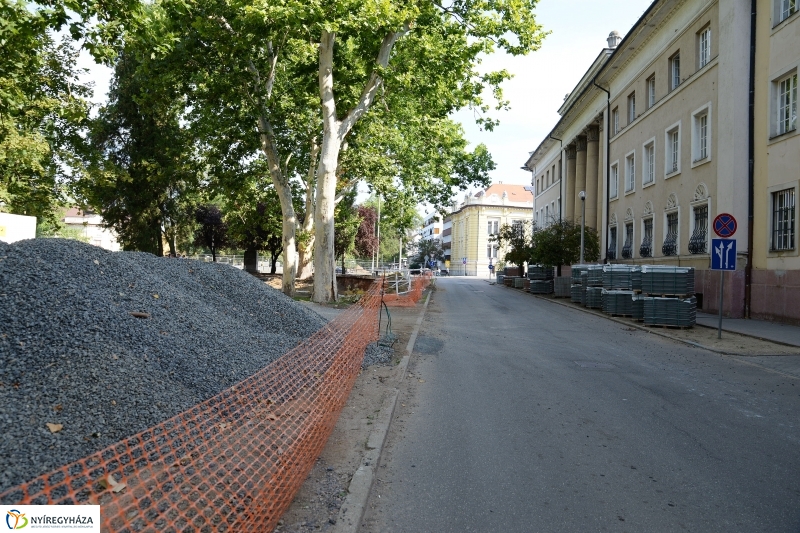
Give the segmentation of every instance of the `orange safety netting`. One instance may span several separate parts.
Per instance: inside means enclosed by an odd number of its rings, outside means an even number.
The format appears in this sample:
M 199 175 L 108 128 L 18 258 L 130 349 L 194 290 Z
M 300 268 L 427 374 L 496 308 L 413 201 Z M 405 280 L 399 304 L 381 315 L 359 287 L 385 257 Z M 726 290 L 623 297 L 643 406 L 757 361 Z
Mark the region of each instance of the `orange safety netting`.
M 432 277 L 429 273 L 423 275 L 415 276 L 411 284 L 411 288 L 408 292 L 402 293 L 394 293 L 384 294 L 383 299 L 384 303 L 388 306 L 395 307 L 413 307 L 420 299 L 425 289 L 430 284 Z M 390 286 L 390 282 L 386 282 L 386 286 Z
M 267 532 L 273 529 L 309 473 L 333 429 L 360 370 L 366 345 L 378 339 L 379 284 L 375 283 L 359 301 L 290 352 L 239 384 L 164 422 L 91 455 L 0 494 L 0 502 L 26 504 L 101 504 L 102 531 L 189 532 Z

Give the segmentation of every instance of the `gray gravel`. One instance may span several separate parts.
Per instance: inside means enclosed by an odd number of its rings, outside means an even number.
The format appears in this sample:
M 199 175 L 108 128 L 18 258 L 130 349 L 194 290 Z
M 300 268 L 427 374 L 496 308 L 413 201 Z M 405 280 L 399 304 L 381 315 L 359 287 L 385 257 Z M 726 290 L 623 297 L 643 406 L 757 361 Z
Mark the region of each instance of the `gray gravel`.
M 112 253 L 81 242 L 58 239 L 40 239 L 0 245 L 0 426 L 0 491 L 92 453 L 175 415 L 246 378 L 314 333 L 326 320 L 248 274 L 226 265 L 156 257 L 149 254 L 129 252 Z M 62 431 L 51 433 L 46 423 L 63 425 Z M 146 313 L 149 318 L 135 318 L 131 312 Z

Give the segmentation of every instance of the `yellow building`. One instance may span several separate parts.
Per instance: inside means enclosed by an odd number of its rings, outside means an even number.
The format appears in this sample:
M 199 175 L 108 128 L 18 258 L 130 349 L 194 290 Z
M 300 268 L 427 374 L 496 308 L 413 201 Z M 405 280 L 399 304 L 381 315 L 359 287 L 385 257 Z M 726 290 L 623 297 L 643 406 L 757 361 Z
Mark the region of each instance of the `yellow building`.
M 800 322 L 800 257 L 798 253 L 798 225 L 796 205 L 800 184 L 800 135 L 797 116 L 798 100 L 798 71 L 800 67 L 800 0 L 757 0 L 757 13 L 753 142 L 754 154 L 753 217 L 753 267 L 750 280 L 748 304 L 751 317 L 773 319 L 796 323 Z
M 517 221 L 531 221 L 533 214 L 533 195 L 522 186 L 498 183 L 474 195 L 466 195 L 463 202 L 454 206 L 454 210 L 450 217 L 452 226 L 451 235 L 450 275 L 490 276 L 489 264 L 496 264 L 498 260 L 503 260 L 503 253 L 496 244 L 490 241 L 491 236 L 499 232 L 499 228 L 507 224 L 512 224 Z

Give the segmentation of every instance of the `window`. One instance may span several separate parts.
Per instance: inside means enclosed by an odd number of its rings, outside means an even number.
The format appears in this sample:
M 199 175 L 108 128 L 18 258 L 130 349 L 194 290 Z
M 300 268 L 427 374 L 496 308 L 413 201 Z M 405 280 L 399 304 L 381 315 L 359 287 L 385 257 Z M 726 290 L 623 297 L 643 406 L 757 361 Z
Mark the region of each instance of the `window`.
M 778 19 L 778 24 L 793 14 L 797 12 L 798 6 L 798 0 L 779 0 Z
M 694 228 L 688 246 L 690 254 L 703 254 L 707 252 L 708 218 L 708 204 L 693 207 L 693 212 Z
M 676 126 L 666 132 L 666 161 L 665 174 L 670 175 L 680 171 L 680 126 Z
M 498 256 L 498 246 L 489 244 L 486 249 L 487 251 L 487 255 L 486 257 L 491 259 L 492 258 L 496 259 Z
M 616 135 L 619 131 L 619 113 L 618 108 L 614 108 L 612 111 L 611 123 L 612 121 L 611 127 L 612 135 Z
M 647 79 L 647 97 L 648 109 L 654 106 L 656 102 L 655 81 L 655 77 L 654 75 Z
M 545 185 L 546 187 L 550 185 L 550 172 L 548 169 L 546 172 Z
M 633 257 L 632 250 L 633 252 L 633 222 L 625 223 L 625 241 L 622 250 L 622 258 L 629 259 Z
M 655 142 L 652 141 L 644 146 L 643 178 L 643 185 L 649 184 L 654 182 L 655 174 Z
M 635 98 L 635 92 L 629 95 L 627 99 L 628 105 L 628 124 L 632 123 L 636 119 Z
M 670 90 L 674 90 L 679 86 L 681 82 L 680 71 L 680 53 L 673 55 L 670 59 L 669 72 L 670 70 Z
M 791 75 L 782 79 L 777 82 L 778 95 L 777 108 L 777 134 L 779 135 L 797 129 L 797 89 L 798 79 L 797 72 Z
M 616 259 L 617 241 L 617 227 L 613 226 L 609 228 L 609 241 L 607 251 L 607 257 L 610 261 Z
M 711 56 L 711 31 L 708 27 L 701 31 L 698 37 L 699 64 L 699 68 L 702 68 L 709 63 Z
M 667 232 L 662 249 L 662 254 L 665 256 L 673 256 L 677 255 L 678 247 L 677 249 L 678 235 L 678 212 L 677 211 L 666 214 L 666 228 Z
M 710 156 L 711 139 L 710 120 L 710 105 L 694 112 L 692 116 L 692 163 L 705 162 Z
M 631 154 L 626 157 L 626 183 L 625 192 L 632 192 L 635 188 L 635 154 Z
M 645 258 L 652 257 L 653 229 L 653 218 L 651 217 L 644 220 L 643 223 L 643 238 L 642 243 L 640 247 L 640 256 Z
M 772 251 L 791 250 L 795 249 L 795 189 L 791 188 L 772 193 L 772 240 L 771 247 Z
M 619 170 L 618 165 L 619 164 L 615 163 L 611 166 L 610 171 L 609 198 L 616 198 L 618 195 L 618 184 Z
M 488 221 L 488 233 L 489 235 L 498 234 L 499 232 L 499 219 L 491 219 L 489 220 Z

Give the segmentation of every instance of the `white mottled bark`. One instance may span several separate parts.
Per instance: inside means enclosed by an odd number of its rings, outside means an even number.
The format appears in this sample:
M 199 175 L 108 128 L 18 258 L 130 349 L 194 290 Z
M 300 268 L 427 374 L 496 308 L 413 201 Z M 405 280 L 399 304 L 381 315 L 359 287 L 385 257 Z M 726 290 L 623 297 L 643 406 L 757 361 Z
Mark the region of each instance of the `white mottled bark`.
M 315 202 L 315 174 L 320 147 L 317 138 L 312 138 L 311 143 L 310 162 L 308 172 L 305 180 L 305 211 L 306 215 L 301 228 L 304 238 L 298 244 L 299 251 L 298 278 L 303 279 L 311 277 L 313 273 L 312 260 L 315 239 L 314 232 Z
M 337 298 L 335 271 L 334 230 L 334 212 L 336 200 L 336 175 L 339 155 L 343 141 L 356 123 L 370 108 L 383 81 L 376 68 L 372 73 L 363 90 L 358 102 L 340 122 L 337 117 L 335 97 L 333 90 L 333 51 L 336 34 L 323 29 L 319 49 L 319 86 L 324 127 L 320 161 L 317 170 L 315 224 L 313 301 L 320 303 L 332 301 Z M 406 23 L 400 31 L 390 33 L 384 38 L 376 60 L 376 67 L 384 68 L 388 65 L 392 49 L 397 40 L 410 31 L 410 23 Z

